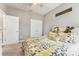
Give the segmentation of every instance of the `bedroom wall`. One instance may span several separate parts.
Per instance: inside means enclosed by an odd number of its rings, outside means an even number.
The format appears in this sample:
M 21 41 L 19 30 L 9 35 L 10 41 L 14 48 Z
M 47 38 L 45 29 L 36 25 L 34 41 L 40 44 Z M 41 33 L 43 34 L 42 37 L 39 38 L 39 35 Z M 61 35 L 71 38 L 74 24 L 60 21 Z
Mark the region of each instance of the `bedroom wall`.
M 2 25 L 3 15 L 5 15 L 6 6 L 5 8 L 4 4 L 0 3 L 0 56 L 2 53 L 1 49 L 2 50 L 1 46 L 2 44 L 1 45 L 2 41 Z
M 6 6 L 2 3 L 0 3 L 0 9 L 4 11 L 5 13 L 6 10 Z
M 62 4 L 54 9 L 54 10 L 51 11 L 45 15 L 44 24 L 44 34 L 47 34 L 53 25 L 54 26 L 62 26 L 60 27 L 70 26 L 79 27 L 79 3 L 64 3 Z M 71 7 L 72 7 L 72 11 L 57 17 L 55 17 L 55 14 L 64 10 L 70 7 Z
M 43 18 L 44 19 L 42 15 L 36 14 L 37 13 L 28 12 L 14 8 L 8 7 L 6 12 L 8 15 L 19 16 L 20 20 L 19 18 L 19 24 L 20 28 L 19 26 L 20 34 L 20 41 L 21 39 L 25 39 L 29 37 L 30 37 L 30 22 L 31 18 L 39 20 L 42 20 L 43 22 Z
M 1 14 L 0 19 L 0 27 L 2 27 L 2 14 L 6 14 L 5 13 L 6 8 L 4 4 L 0 3 L 0 16 Z

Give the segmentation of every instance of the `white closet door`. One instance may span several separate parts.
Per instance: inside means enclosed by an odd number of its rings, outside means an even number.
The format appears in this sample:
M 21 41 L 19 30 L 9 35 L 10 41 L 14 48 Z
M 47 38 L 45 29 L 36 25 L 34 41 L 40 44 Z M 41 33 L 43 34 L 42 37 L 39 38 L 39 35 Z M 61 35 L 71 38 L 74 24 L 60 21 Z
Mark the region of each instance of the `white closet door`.
M 3 17 L 5 14 L 5 12 L 4 11 L 0 9 L 0 56 L 2 56 L 2 37 L 3 27 L 2 23 L 3 25 Z
M 0 56 L 2 56 L 2 22 L 3 16 L 0 12 Z
M 42 21 L 41 20 L 37 20 L 31 19 L 31 37 L 37 37 L 42 36 Z
M 0 14 L 0 44 L 2 44 L 2 23 L 3 15 Z
M 18 43 L 19 39 L 19 18 L 14 16 L 6 16 L 5 21 L 5 42 L 3 43 L 7 44 L 11 44 Z

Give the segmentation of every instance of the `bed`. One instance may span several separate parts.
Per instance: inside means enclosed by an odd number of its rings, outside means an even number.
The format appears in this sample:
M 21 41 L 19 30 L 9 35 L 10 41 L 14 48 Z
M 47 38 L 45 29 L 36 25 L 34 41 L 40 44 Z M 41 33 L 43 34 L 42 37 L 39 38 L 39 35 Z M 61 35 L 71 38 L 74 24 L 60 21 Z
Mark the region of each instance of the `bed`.
M 77 31 L 78 32 L 73 32 L 69 33 L 59 32 L 55 33 L 50 31 L 48 35 L 46 36 L 38 37 L 34 37 L 26 39 L 25 40 L 22 44 L 22 48 L 25 56 L 78 56 L 79 54 L 78 49 L 79 51 L 79 45 L 78 47 L 79 43 L 79 39 L 78 41 L 79 37 L 79 32 Z

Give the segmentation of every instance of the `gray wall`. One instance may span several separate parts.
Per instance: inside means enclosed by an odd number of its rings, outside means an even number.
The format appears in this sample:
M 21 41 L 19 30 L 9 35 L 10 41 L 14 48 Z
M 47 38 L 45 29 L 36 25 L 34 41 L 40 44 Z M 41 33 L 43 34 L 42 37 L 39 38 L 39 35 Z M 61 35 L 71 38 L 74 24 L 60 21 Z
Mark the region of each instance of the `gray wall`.
M 2 27 L 2 21 L 3 17 L 2 14 L 5 14 L 6 6 L 5 8 L 4 4 L 0 3 L 0 27 Z
M 19 16 L 19 23 L 20 35 L 20 39 L 25 39 L 29 37 L 30 37 L 30 22 L 31 18 L 39 20 L 42 20 L 43 22 L 44 17 L 41 15 L 35 13 L 29 12 L 25 12 L 25 11 L 14 8 L 8 7 L 6 12 L 8 15 Z
M 59 26 L 64 27 L 69 25 L 70 26 L 79 27 L 79 2 L 78 4 L 76 3 L 77 4 L 73 3 L 64 3 L 62 4 L 53 10 L 48 13 L 45 17 L 44 22 L 44 34 L 47 34 L 53 25 L 54 26 Z M 63 15 L 56 17 L 55 18 L 55 14 L 64 10 L 70 7 L 71 7 L 72 7 L 72 11 Z
M 2 3 L 0 3 L 0 9 L 4 11 L 5 13 L 6 10 L 6 6 Z

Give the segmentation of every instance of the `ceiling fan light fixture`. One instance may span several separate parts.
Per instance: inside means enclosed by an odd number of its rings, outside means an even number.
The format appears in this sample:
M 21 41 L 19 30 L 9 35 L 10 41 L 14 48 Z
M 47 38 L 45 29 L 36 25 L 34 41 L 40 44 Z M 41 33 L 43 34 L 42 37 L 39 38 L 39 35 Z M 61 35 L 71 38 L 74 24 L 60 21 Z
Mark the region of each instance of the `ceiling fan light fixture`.
M 35 7 L 43 7 L 43 4 L 41 3 L 33 3 L 32 6 Z
M 35 6 L 38 4 L 36 3 L 32 4 Z

